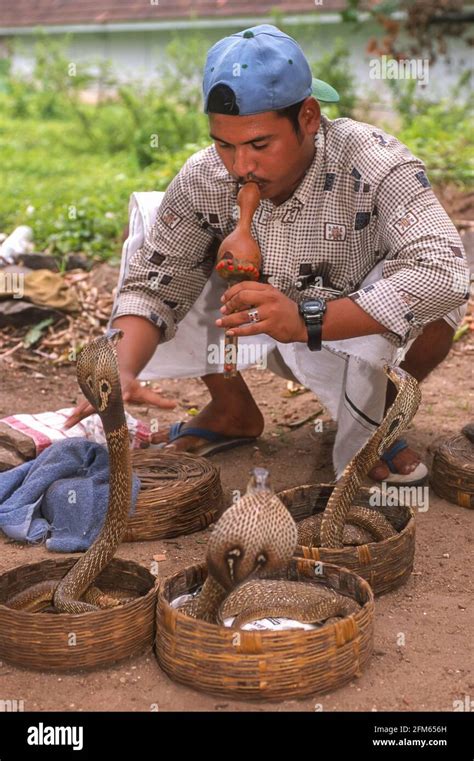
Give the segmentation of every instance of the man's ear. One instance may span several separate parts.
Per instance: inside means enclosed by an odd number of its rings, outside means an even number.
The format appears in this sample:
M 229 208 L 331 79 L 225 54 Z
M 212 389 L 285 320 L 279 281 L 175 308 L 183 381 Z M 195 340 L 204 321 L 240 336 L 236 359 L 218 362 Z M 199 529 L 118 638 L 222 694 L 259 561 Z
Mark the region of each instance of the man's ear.
M 319 131 L 321 114 L 319 102 L 312 96 L 310 96 L 302 104 L 299 115 L 299 121 L 302 131 L 306 134 L 315 134 Z

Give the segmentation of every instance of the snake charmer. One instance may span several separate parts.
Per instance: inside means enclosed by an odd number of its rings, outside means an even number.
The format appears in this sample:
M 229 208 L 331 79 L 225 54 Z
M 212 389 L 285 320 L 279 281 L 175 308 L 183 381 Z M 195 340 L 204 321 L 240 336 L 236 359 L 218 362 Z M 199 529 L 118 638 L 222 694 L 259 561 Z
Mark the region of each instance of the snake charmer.
M 224 378 L 221 360 L 213 361 L 208 347 L 222 341 L 224 334 L 238 336 L 239 346 L 264 348 L 268 368 L 311 389 L 339 424 L 332 458 L 338 475 L 379 424 L 396 393 L 392 383 L 388 388 L 383 364 L 398 364 L 420 382 L 446 357 L 467 302 L 469 275 L 462 244 L 456 229 L 433 192 L 423 163 L 393 136 L 373 125 L 347 118 L 329 119 L 321 111 L 320 103 L 339 101 L 338 93 L 328 84 L 315 78 L 299 44 L 276 27 L 265 23 L 221 39 L 208 51 L 203 80 L 204 110 L 208 115 L 212 145 L 191 156 L 168 187 L 142 245 L 128 259 L 110 321 L 125 334 L 117 349 L 125 401 L 170 407 L 173 402 L 140 385 L 138 378 L 201 377 L 210 392 L 210 403 L 189 423 L 177 423 L 154 439 L 174 448 L 204 454 L 253 441 L 263 432 L 264 420 L 241 374 Z M 219 244 L 236 228 L 238 191 L 248 182 L 257 183 L 261 197 L 250 227 L 261 251 L 260 279 L 239 282 L 226 289 L 214 271 Z M 422 483 L 428 470 L 405 440 L 397 439 L 368 474 L 376 481 L 406 484 Z M 69 427 L 93 411 L 85 401 L 70 416 Z

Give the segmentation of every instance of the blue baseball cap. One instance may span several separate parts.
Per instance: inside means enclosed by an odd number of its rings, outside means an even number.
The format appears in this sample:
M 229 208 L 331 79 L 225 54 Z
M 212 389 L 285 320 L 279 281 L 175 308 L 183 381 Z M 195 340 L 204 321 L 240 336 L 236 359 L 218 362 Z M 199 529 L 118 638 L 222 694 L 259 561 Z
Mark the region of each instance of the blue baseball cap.
M 339 95 L 335 89 L 321 80 L 313 78 L 309 64 L 302 50 L 296 41 L 273 25 L 264 24 L 253 27 L 220 40 L 209 50 L 206 61 L 203 80 L 204 110 L 208 114 L 208 101 L 211 90 L 218 85 L 227 85 L 234 93 L 239 115 L 248 115 L 285 108 L 303 100 L 311 95 L 323 102 L 339 102 Z

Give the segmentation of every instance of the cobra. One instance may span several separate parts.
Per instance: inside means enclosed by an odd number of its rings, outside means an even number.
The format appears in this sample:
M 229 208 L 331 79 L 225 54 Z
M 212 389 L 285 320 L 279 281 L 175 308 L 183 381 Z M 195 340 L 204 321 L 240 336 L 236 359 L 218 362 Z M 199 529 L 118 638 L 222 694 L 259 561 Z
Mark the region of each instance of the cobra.
M 333 616 L 348 615 L 359 609 L 358 604 L 333 590 L 329 591 L 320 584 L 287 581 L 286 570 L 296 548 L 297 530 L 295 521 L 281 500 L 273 493 L 268 480 L 269 472 L 262 468 L 255 468 L 244 496 L 221 516 L 210 538 L 207 553 L 208 575 L 201 591 L 192 601 L 179 608 L 181 613 L 212 623 L 221 623 L 229 615 L 237 616 L 232 626 L 238 628 L 257 617 L 285 616 L 311 622 L 323 620 Z
M 100 416 L 105 433 L 110 462 L 109 496 L 105 522 L 96 540 L 61 580 L 46 580 L 30 587 L 7 600 L 5 604 L 15 609 L 38 611 L 53 604 L 57 612 L 77 614 L 93 611 L 103 607 L 113 607 L 125 601 L 103 593 L 92 583 L 112 559 L 125 533 L 132 495 L 132 469 L 128 430 L 125 417 L 116 352 L 116 344 L 123 334 L 121 330 L 111 329 L 104 335 L 87 344 L 79 354 L 77 362 L 77 377 L 81 390 Z
M 210 537 L 207 555 L 208 576 L 200 595 L 181 609 L 186 614 L 215 623 L 220 623 L 227 614 L 237 616 L 233 625 L 240 626 L 256 617 L 283 615 L 308 622 L 319 621 L 332 616 L 348 615 L 355 610 L 349 599 L 335 592 L 329 597 L 323 585 L 289 581 L 283 577 L 294 551 L 297 528 L 288 510 L 270 489 L 267 480 L 268 472 L 256 468 L 245 496 L 223 514 Z M 351 508 L 353 499 L 364 477 L 385 449 L 389 447 L 410 422 L 418 408 L 421 396 L 416 380 L 400 368 L 386 365 L 384 371 L 397 388 L 397 395 L 379 427 L 349 463 L 335 487 L 324 512 L 321 524 L 321 546 L 342 548 L 347 516 L 355 510 L 364 527 L 378 535 L 385 530 L 384 521 L 390 526 L 390 533 L 396 532 L 384 517 L 367 508 Z M 269 580 L 272 575 L 278 578 Z
M 320 529 L 320 546 L 327 548 L 343 548 L 343 532 L 352 503 L 364 477 L 379 459 L 381 454 L 392 445 L 414 417 L 421 401 L 421 394 L 417 381 L 400 367 L 385 365 L 383 370 L 396 387 L 397 393 L 394 402 L 388 409 L 382 422 L 366 443 L 356 454 L 347 466 L 332 492 L 324 511 Z M 381 514 L 367 508 L 353 508 L 365 521 L 363 528 L 379 530 Z M 390 536 L 396 532 L 392 528 Z M 389 523 L 385 520 L 381 522 Z

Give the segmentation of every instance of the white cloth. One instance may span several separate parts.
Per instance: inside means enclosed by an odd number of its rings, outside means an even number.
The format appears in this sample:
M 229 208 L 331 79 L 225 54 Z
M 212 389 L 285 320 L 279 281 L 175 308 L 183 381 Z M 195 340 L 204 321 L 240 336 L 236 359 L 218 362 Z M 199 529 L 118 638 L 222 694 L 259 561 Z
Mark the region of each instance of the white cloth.
M 33 414 L 22 413 L 2 418 L 0 421 L 30 437 L 34 441 L 37 456 L 54 442 L 70 438 L 83 437 L 90 441 L 105 445 L 106 439 L 101 420 L 98 414 L 92 414 L 74 426 L 68 429 L 62 427 L 75 408 L 63 408 L 59 410 Z M 125 412 L 126 420 L 129 433 L 131 448 L 140 448 L 144 445 L 150 443 L 151 437 L 149 426 Z
M 303 385 L 313 391 L 339 425 L 333 450 L 333 463 L 337 479 L 348 463 L 380 423 L 383 417 L 387 380 L 382 368 L 385 363 L 399 364 L 412 342 L 399 349 L 380 334 L 324 343 L 321 352 L 311 352 L 303 343 L 283 344 L 263 335 L 239 338 L 239 370 L 256 364 L 255 359 L 268 357 L 268 367 L 286 377 L 294 376 Z M 196 377 L 223 371 L 223 362 L 215 363 L 209 348 L 223 346 L 223 331 L 214 325 L 221 305 L 220 298 L 226 285 L 217 274 L 213 273 L 193 306 L 180 323 L 174 338 L 158 347 L 152 358 L 139 376 L 142 381 L 163 378 Z M 124 244 L 119 283 L 119 289 L 126 274 L 130 257 L 142 244 L 153 223 L 164 193 L 156 192 L 136 192 L 131 195 L 129 210 L 129 236 Z M 360 285 L 364 286 L 380 279 L 384 262 L 380 261 Z M 451 322 L 458 322 L 466 308 L 462 307 L 449 314 Z

